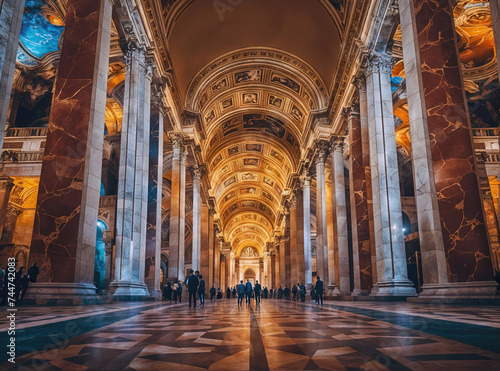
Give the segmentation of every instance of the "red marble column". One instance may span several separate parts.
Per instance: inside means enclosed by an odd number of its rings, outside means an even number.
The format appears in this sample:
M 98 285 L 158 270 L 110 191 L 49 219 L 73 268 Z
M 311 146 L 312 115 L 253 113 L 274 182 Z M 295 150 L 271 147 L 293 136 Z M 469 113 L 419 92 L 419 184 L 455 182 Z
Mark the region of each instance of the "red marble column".
M 109 51 L 111 19 L 111 3 L 107 0 L 69 0 L 63 41 L 58 73 L 55 85 L 39 189 L 30 255 L 30 265 L 37 261 L 40 268 L 38 282 L 67 283 L 86 283 L 88 287 L 81 286 L 79 292 L 92 289 L 96 230 L 99 201 L 104 125 L 105 97 Z
M 422 80 L 423 84 L 434 173 L 449 278 L 450 282 L 465 281 L 483 281 L 492 279 L 492 268 L 488 238 L 478 181 L 474 150 L 471 134 L 467 103 L 463 87 L 461 66 L 459 60 L 452 6 L 450 0 L 414 0 L 415 22 L 420 54 Z
M 161 101 L 155 101 L 151 110 L 149 158 L 148 210 L 147 217 L 146 246 L 145 277 L 145 282 L 150 293 L 161 296 L 160 287 L 161 242 L 161 212 L 163 169 L 163 117 L 164 113 Z
M 209 279 L 209 217 L 209 210 L 208 205 L 201 205 L 201 221 L 200 230 L 201 228 L 200 237 L 200 274 L 202 274 L 206 282 L 210 282 Z
M 373 285 L 371 251 L 367 189 L 365 167 L 370 165 L 364 162 L 370 159 L 363 152 L 363 148 L 361 128 L 361 123 L 359 115 L 351 113 L 350 120 L 350 155 L 351 167 L 350 171 L 351 193 L 351 218 L 353 238 L 353 243 L 357 242 L 357 249 L 353 250 L 358 253 L 359 261 L 360 289 L 368 291 Z

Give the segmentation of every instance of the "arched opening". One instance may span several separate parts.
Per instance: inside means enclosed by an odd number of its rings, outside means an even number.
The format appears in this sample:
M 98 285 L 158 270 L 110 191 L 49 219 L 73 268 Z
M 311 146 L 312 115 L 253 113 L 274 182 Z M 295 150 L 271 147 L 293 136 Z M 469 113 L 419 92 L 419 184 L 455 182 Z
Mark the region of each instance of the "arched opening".
M 103 241 L 103 236 L 104 232 L 107 228 L 106 224 L 99 219 L 97 224 L 96 243 L 95 255 L 94 270 L 94 284 L 96 287 L 98 293 L 105 289 L 105 285 L 105 245 Z
M 244 282 L 247 282 L 248 279 L 254 286 L 256 279 L 256 272 L 251 269 L 247 269 L 244 274 Z

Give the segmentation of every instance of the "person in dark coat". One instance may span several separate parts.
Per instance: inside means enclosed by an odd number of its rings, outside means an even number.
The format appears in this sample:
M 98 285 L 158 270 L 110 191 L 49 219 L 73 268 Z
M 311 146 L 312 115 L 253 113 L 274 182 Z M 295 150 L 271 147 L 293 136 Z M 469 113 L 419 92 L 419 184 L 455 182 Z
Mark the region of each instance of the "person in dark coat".
M 211 302 L 216 299 L 216 291 L 215 284 L 212 284 L 212 286 L 210 290 L 210 300 Z
M 290 289 L 286 286 L 288 285 L 285 285 L 284 292 L 285 300 L 289 300 L 290 298 Z
M 194 306 L 196 309 L 196 301 L 197 301 L 196 297 L 197 291 L 199 284 L 199 280 L 197 276 L 195 275 L 193 270 L 190 271 L 190 275 L 188 278 L 188 283 L 187 281 L 189 296 L 189 307 L 193 306 L 192 305 L 192 301 L 194 302 Z
M 230 299 L 231 297 L 231 290 L 229 286 L 226 291 L 226 295 L 227 299 Z
M 205 288 L 205 280 L 204 280 L 202 275 L 199 275 L 199 282 L 198 295 L 200 302 L 200 306 L 204 306 Z
M 222 299 L 222 292 L 220 286 L 218 289 L 217 295 L 217 299 Z
M 256 305 L 258 305 L 260 304 L 261 294 L 261 286 L 258 282 L 258 280 L 257 280 L 255 285 L 254 288 L 255 295 Z
M 243 280 L 241 280 L 239 285 L 238 286 L 238 305 L 242 305 L 243 297 L 244 299 L 245 291 L 246 289 L 244 283 L 243 285 Z
M 323 299 L 324 285 L 319 276 L 317 276 L 316 287 L 315 285 L 316 297 L 316 304 L 320 304 L 323 305 Z
M 172 287 L 170 282 L 167 282 L 167 284 L 164 288 L 164 300 L 171 302 L 172 300 L 172 294 L 173 292 Z
M 280 286 L 278 290 L 278 300 L 282 299 L 283 294 L 283 290 L 281 286 Z
M 237 292 L 236 287 L 233 287 L 232 292 L 232 298 L 236 298 Z
M 301 302 L 305 302 L 306 288 L 304 284 L 302 284 L 304 283 L 300 284 L 300 294 Z
M 30 268 L 28 271 L 28 273 L 31 282 L 36 283 L 37 281 L 37 276 L 39 273 L 39 266 L 38 268 L 36 261 Z
M 249 304 L 250 304 L 252 295 L 252 286 L 251 282 L 247 279 L 246 288 L 246 303 Z

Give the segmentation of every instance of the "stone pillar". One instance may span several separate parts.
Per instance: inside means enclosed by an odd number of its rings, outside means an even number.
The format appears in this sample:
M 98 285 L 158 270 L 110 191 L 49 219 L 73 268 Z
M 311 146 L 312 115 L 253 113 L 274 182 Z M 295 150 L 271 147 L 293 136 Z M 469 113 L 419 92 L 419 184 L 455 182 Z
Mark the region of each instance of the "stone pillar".
M 228 257 L 224 254 L 223 254 L 221 250 L 220 269 L 220 286 L 224 297 L 225 291 L 227 289 L 226 280 L 226 259 L 228 259 Z
M 301 176 L 301 183 L 303 195 L 303 213 L 304 247 L 304 283 L 309 290 L 312 285 L 312 266 L 311 243 L 311 238 L 310 215 L 310 184 L 311 180 L 309 176 L 305 173 Z
M 275 288 L 279 287 L 281 279 L 281 274 L 280 267 L 281 263 L 280 262 L 281 258 L 280 247 L 279 244 L 276 248 L 275 257 L 275 279 L 273 283 L 273 284 Z
M 146 64 L 145 50 L 135 42 L 129 42 L 125 54 L 126 71 L 125 80 L 124 109 L 122 124 L 116 218 L 116 249 L 114 279 L 110 286 L 114 296 L 123 298 L 150 295 L 144 282 L 145 268 L 148 188 L 149 172 L 150 101 L 151 66 Z
M 202 205 L 200 209 L 200 267 L 200 274 L 202 274 L 207 284 L 208 283 L 212 283 L 209 272 L 211 264 L 210 263 L 209 245 L 210 241 L 209 234 L 209 221 L 210 217 L 208 205 Z
M 77 303 L 96 300 L 96 296 L 93 281 L 93 269 L 95 254 L 97 221 L 100 196 L 100 182 L 102 159 L 106 91 L 108 71 L 111 23 L 111 2 L 107 0 L 93 0 L 85 1 L 69 0 L 65 25 L 65 35 L 62 46 L 59 68 L 55 84 L 41 175 L 30 255 L 30 265 L 37 262 L 40 269 L 39 282 L 30 285 L 30 292 L 27 298 L 35 298 L 38 304 L 48 299 L 68 303 Z
M 12 244 L 18 217 L 23 213 L 24 209 L 16 205 L 11 203 L 7 208 L 5 220 L 3 226 L 3 232 L 1 236 L 0 244 L 5 245 Z
M 215 264 L 216 248 L 218 248 L 216 244 L 216 238 L 213 219 L 214 211 L 212 207 L 208 206 L 208 213 L 207 217 L 208 217 L 207 223 L 208 235 L 208 280 L 210 288 L 212 284 L 215 283 Z M 204 249 L 204 242 L 202 239 L 202 249 Z
M 347 213 L 347 206 L 345 190 L 344 161 L 343 151 L 344 149 L 344 137 L 338 137 L 333 140 L 331 151 L 332 171 L 332 179 L 334 179 L 332 190 L 335 201 L 335 216 L 337 229 L 336 232 L 336 244 L 338 248 L 339 286 L 340 294 L 345 295 L 350 295 L 349 253 L 348 248 Z M 333 293 L 336 293 L 335 288 Z
M 103 236 L 102 240 L 104 244 L 105 258 L 105 272 L 104 289 L 107 293 L 112 278 L 112 274 L 111 270 L 112 266 L 112 253 L 113 249 L 112 242 L 113 238 L 112 237 L 112 231 L 108 230 L 103 231 Z
M 147 221 L 146 244 L 145 282 L 151 295 L 161 297 L 160 278 L 161 254 L 161 240 L 162 192 L 163 170 L 163 132 L 164 106 L 159 95 L 152 105 L 150 131 L 149 162 L 148 197 L 148 208 Z
M 273 287 L 275 286 L 276 280 L 276 254 L 274 251 L 270 256 L 270 265 L 269 269 L 271 273 L 270 274 L 270 278 L 267 286 L 269 290 Z
M 270 261 L 270 253 L 266 251 L 267 252 L 264 252 L 263 260 L 264 266 L 264 270 L 262 282 L 261 284 L 263 288 L 267 286 L 268 286 L 269 279 L 270 273 L 269 265 Z
M 349 116 L 350 140 L 350 177 L 351 217 L 354 271 L 354 289 L 352 295 L 366 294 L 372 286 L 372 271 L 369 220 L 370 216 L 368 208 L 367 185 L 365 174 L 365 167 L 370 165 L 364 161 L 369 161 L 369 153 L 366 157 L 363 146 L 363 141 L 368 141 L 367 128 L 362 129 L 359 113 L 351 112 Z M 366 89 L 363 80 L 362 87 L 359 85 L 360 93 L 362 88 L 366 97 Z M 364 103 L 366 108 L 366 98 Z
M 493 32 L 495 40 L 495 46 L 497 61 L 497 67 L 500 72 L 500 0 L 489 0 L 491 16 Z M 500 78 L 500 73 L 499 76 Z
M 170 282 L 176 279 L 183 280 L 184 274 L 184 233 L 183 235 L 185 221 L 183 216 L 185 215 L 185 205 L 183 199 L 181 203 L 181 197 L 184 191 L 180 192 L 185 188 L 185 177 L 181 176 L 182 171 L 181 162 L 183 155 L 184 145 L 182 135 L 178 134 L 172 134 L 170 138 L 173 145 L 172 168 L 171 193 L 170 222 L 169 247 L 169 265 L 168 269 Z M 180 264 L 182 255 L 182 265 Z
M 200 271 L 200 263 L 201 243 L 200 239 L 201 229 L 201 199 L 200 192 L 201 170 L 197 166 L 191 168 L 191 172 L 193 184 L 193 220 L 192 243 L 192 269 L 195 271 Z
M 284 287 L 286 283 L 286 252 L 285 241 L 286 237 L 282 236 L 279 240 L 280 261 L 279 262 L 279 284 L 278 288 L 280 286 Z
M 411 282 L 407 278 L 407 271 L 404 241 L 398 165 L 390 78 L 392 70 L 392 60 L 386 55 L 372 53 L 369 59 L 366 73 L 371 165 L 372 174 L 373 201 L 376 253 L 378 278 L 377 289 L 371 295 L 408 296 L 413 296 L 417 293 Z
M 226 259 L 225 260 L 225 284 L 224 289 L 227 289 L 228 285 L 229 287 L 231 283 L 231 254 L 230 250 L 226 250 L 225 255 Z M 225 295 L 225 290 L 224 293 Z
M 328 282 L 327 278 L 328 266 L 328 244 L 327 235 L 326 200 L 325 168 L 326 152 L 326 148 L 324 148 L 320 145 L 317 153 L 316 164 L 316 241 L 317 263 L 317 275 L 319 275 L 324 282 Z
M 10 196 L 12 189 L 14 186 L 13 179 L 9 177 L 1 177 L 0 180 L 0 236 L 1 238 L 6 218 L 7 210 Z
M 471 134 L 467 102 L 463 87 L 461 64 L 459 59 L 452 5 L 448 0 L 438 0 L 431 2 L 420 0 L 401 0 L 399 4 L 400 9 L 405 70 L 407 75 L 407 87 L 414 163 L 416 196 L 424 282 L 422 295 L 457 295 L 456 285 L 461 286 L 460 295 L 495 294 L 489 243 L 478 178 L 474 146 Z M 469 281 L 491 281 L 481 283 Z
M 230 254 L 230 260 L 229 279 L 228 286 L 232 287 L 235 286 L 236 279 L 235 264 L 235 254 L 236 253 L 232 252 Z
M 186 221 L 185 215 L 186 211 L 185 204 L 186 182 L 186 170 L 187 152 L 184 148 L 184 150 L 181 154 L 180 167 L 179 171 L 180 175 L 180 187 L 179 200 L 180 208 L 179 217 L 180 221 L 179 228 L 179 260 L 178 273 L 181 280 L 184 281 L 185 277 L 185 219 Z
M 220 281 L 221 274 L 220 276 L 221 271 L 220 266 L 221 268 L 221 259 L 220 242 L 216 240 L 215 244 L 214 257 L 214 282 L 217 288 L 221 287 L 221 279 Z
M 289 203 L 289 207 L 288 211 L 289 217 L 289 223 L 290 227 L 289 231 L 290 241 L 290 253 L 291 275 L 291 280 L 292 284 L 297 282 L 299 272 L 298 271 L 298 264 L 297 241 L 297 218 L 296 201 L 293 196 Z
M 25 4 L 25 0 L 3 0 L 0 13 L 0 149 L 3 148 L 3 142 L 5 134 L 5 126 L 7 119 L 12 89 L 14 75 L 21 28 Z
M 303 211 L 304 206 L 303 193 L 301 188 L 295 188 L 293 197 L 291 202 L 295 204 L 296 222 L 296 236 L 297 274 L 297 282 L 301 283 L 305 283 L 305 274 L 304 251 L 304 215 Z

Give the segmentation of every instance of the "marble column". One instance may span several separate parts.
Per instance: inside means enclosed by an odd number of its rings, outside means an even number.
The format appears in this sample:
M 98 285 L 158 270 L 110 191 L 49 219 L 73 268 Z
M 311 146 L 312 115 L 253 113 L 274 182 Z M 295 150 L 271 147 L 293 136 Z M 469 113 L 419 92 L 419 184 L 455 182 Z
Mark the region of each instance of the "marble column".
M 13 179 L 9 177 L 1 177 L 0 180 L 0 237 L 1 237 L 6 219 L 8 205 L 11 192 L 14 186 Z
M 225 255 L 226 259 L 225 260 L 225 284 L 224 289 L 228 289 L 226 288 L 231 285 L 231 279 L 232 281 L 231 274 L 231 254 L 230 250 L 226 250 Z M 222 293 L 225 294 L 225 291 Z M 234 258 L 234 253 L 233 256 Z
M 5 134 L 5 126 L 7 119 L 12 89 L 17 54 L 19 43 L 19 39 L 24 11 L 25 0 L 3 0 L 1 5 L 0 18 L 0 149 L 3 148 L 3 141 Z
M 7 245 L 13 243 L 14 234 L 17 222 L 18 217 L 24 212 L 24 209 L 14 204 L 8 204 L 5 220 L 3 226 L 3 232 L 1 236 L 0 243 L 2 245 Z
M 298 259 L 297 246 L 297 218 L 296 201 L 293 196 L 289 203 L 288 212 L 289 212 L 290 228 L 290 233 L 289 231 L 290 239 L 290 243 L 291 279 L 292 283 L 296 283 L 298 278 Z
M 211 264 L 210 265 L 210 260 L 209 245 L 210 241 L 209 234 L 209 221 L 210 217 L 208 205 L 201 205 L 200 210 L 200 268 L 200 274 L 202 274 L 207 284 L 208 282 L 212 283 L 209 272 Z
M 200 262 L 201 244 L 200 237 L 201 231 L 201 200 L 200 191 L 201 171 L 197 166 L 192 168 L 191 167 L 191 172 L 193 184 L 193 212 L 192 249 L 192 269 L 195 271 L 200 271 Z
M 402 0 L 399 5 L 401 18 L 404 57 L 407 80 L 408 99 L 414 162 L 416 196 L 422 256 L 424 282 L 422 295 L 457 295 L 456 285 L 447 283 L 472 282 L 466 285 L 459 283 L 461 295 L 484 293 L 495 294 L 489 243 L 478 179 L 476 159 L 470 127 L 467 102 L 463 86 L 461 66 L 458 51 L 452 5 L 448 0 Z M 470 281 L 491 281 L 484 283 Z
M 185 216 L 186 210 L 185 206 L 186 190 L 186 172 L 187 152 L 185 148 L 181 155 L 179 170 L 180 176 L 180 181 L 179 204 L 180 204 L 179 211 L 179 217 L 180 221 L 179 228 L 179 253 L 178 257 L 179 259 L 178 272 L 180 280 L 184 281 L 185 277 L 185 220 L 186 220 Z
M 279 240 L 280 261 L 279 262 L 279 284 L 278 288 L 280 286 L 284 287 L 286 283 L 286 254 L 285 241 L 286 237 L 282 236 Z
M 273 283 L 273 287 L 278 288 L 280 284 L 281 280 L 281 274 L 280 267 L 281 263 L 280 262 L 281 258 L 280 247 L 279 244 L 276 248 L 275 253 L 275 279 Z
M 500 71 L 500 0 L 489 0 L 490 10 L 491 13 L 492 27 L 495 40 L 495 46 L 497 61 L 497 70 Z M 499 76 L 500 79 L 500 73 Z
M 225 291 L 227 289 L 226 278 L 226 259 L 229 260 L 229 259 L 221 250 L 220 269 L 220 286 L 224 297 Z
M 214 258 L 214 282 L 217 288 L 221 287 L 221 282 L 220 278 L 221 268 L 220 270 L 221 264 L 220 265 L 221 260 L 220 241 L 217 240 L 215 243 Z
M 104 289 L 107 293 L 112 277 L 112 271 L 111 273 L 112 265 L 112 253 L 113 249 L 112 240 L 113 240 L 112 235 L 112 231 L 108 230 L 103 231 L 103 236 L 102 240 L 104 244 L 105 258 L 105 272 Z
M 372 295 L 405 296 L 416 296 L 416 291 L 411 282 L 407 278 L 406 256 L 404 242 L 403 227 L 398 165 L 392 100 L 391 83 L 392 61 L 388 55 L 371 53 L 366 71 L 368 116 L 370 143 L 371 170 L 373 193 L 373 201 L 375 236 L 378 281 Z
M 317 263 L 317 273 L 325 283 L 327 283 L 328 261 L 328 251 L 327 230 L 326 205 L 325 162 L 327 153 L 325 148 L 320 145 L 317 153 L 316 164 L 316 241 Z
M 228 286 L 232 287 L 235 286 L 236 279 L 235 264 L 235 254 L 236 253 L 232 252 L 230 254 L 230 260 L 229 279 Z
M 151 66 L 146 65 L 146 58 L 145 49 L 132 40 L 127 45 L 125 56 L 126 71 L 125 78 L 124 110 L 122 124 L 117 198 L 116 225 L 116 246 L 114 279 L 110 286 L 110 290 L 115 297 L 126 298 L 149 296 L 149 292 L 145 283 L 145 268 L 149 166 L 150 104 Z
M 305 173 L 301 176 L 301 183 L 303 195 L 303 213 L 304 247 L 304 283 L 309 290 L 312 286 L 312 264 L 311 243 L 310 208 L 310 186 L 311 180 L 309 176 Z
M 334 195 L 335 203 L 336 227 L 337 225 L 336 236 L 336 244 L 338 249 L 339 285 L 340 294 L 345 295 L 350 295 L 350 283 L 349 260 L 348 242 L 347 219 L 347 206 L 345 190 L 344 161 L 344 137 L 336 137 L 333 141 L 331 149 L 332 173 L 332 178 L 334 179 L 332 191 Z
M 210 206 L 208 206 L 208 219 L 207 223 L 208 233 L 208 280 L 210 288 L 212 284 L 215 283 L 215 264 L 216 248 L 218 248 L 216 242 L 216 236 L 214 228 L 214 219 L 213 221 L 214 209 Z M 202 242 L 202 250 L 203 248 L 203 240 Z
M 182 215 L 185 215 L 185 207 L 184 200 L 181 201 L 182 190 L 185 186 L 185 177 L 180 176 L 182 171 L 181 166 L 182 155 L 184 148 L 183 137 L 179 134 L 172 134 L 170 138 L 173 146 L 172 161 L 171 197 L 170 218 L 169 249 L 169 265 L 168 269 L 170 282 L 184 276 L 184 236 L 181 232 L 181 226 L 184 226 L 185 221 Z M 180 262 L 182 254 L 182 269 L 180 270 L 181 265 Z M 184 212 L 180 213 L 183 208 Z
M 350 172 L 351 222 L 353 251 L 354 271 L 354 289 L 352 295 L 366 294 L 372 286 L 372 270 L 369 219 L 367 188 L 367 180 L 365 176 L 365 166 L 370 165 L 364 161 L 369 161 L 369 154 L 367 160 L 363 147 L 363 140 L 368 141 L 367 129 L 363 130 L 359 113 L 351 112 L 348 118 L 350 131 Z M 362 88 L 366 98 L 366 89 L 363 82 Z M 366 108 L 366 99 L 365 101 L 365 110 Z
M 295 204 L 296 222 L 296 244 L 297 266 L 297 282 L 301 283 L 305 283 L 305 274 L 304 251 L 304 212 L 303 214 L 304 206 L 303 193 L 301 188 L 294 188 L 294 194 L 292 200 L 292 204 Z
M 270 274 L 270 278 L 267 286 L 269 290 L 273 287 L 275 286 L 276 280 L 276 254 L 274 251 L 270 256 L 270 267 L 269 269 L 271 273 Z
M 270 273 L 270 263 L 270 253 L 266 251 L 267 252 L 264 252 L 263 257 L 264 269 L 262 282 L 261 284 L 263 288 L 267 286 L 268 286 L 269 279 Z
M 163 127 L 164 112 L 165 108 L 162 103 L 160 95 L 152 104 L 150 131 L 149 161 L 148 198 L 147 230 L 146 237 L 145 282 L 151 295 L 161 297 L 160 278 L 161 252 L 161 242 L 162 192 L 163 170 Z
M 31 284 L 28 296 L 36 299 L 37 303 L 42 303 L 48 299 L 63 303 L 78 303 L 96 300 L 95 287 L 93 283 L 97 223 L 100 194 L 100 187 L 106 95 L 111 27 L 111 2 L 107 0 L 91 0 L 85 1 L 69 0 L 65 25 L 65 34 L 62 45 L 59 68 L 55 84 L 39 187 L 34 226 L 30 252 L 30 266 L 37 261 L 40 271 L 37 283 Z

